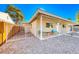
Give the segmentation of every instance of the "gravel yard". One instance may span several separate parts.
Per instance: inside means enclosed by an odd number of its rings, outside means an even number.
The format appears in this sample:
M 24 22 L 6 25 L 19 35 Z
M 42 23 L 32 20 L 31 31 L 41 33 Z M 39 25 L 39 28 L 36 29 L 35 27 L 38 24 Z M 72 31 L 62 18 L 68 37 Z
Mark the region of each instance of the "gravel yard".
M 76 53 L 76 54 L 79 53 L 79 38 L 77 38 L 65 35 L 60 36 L 52 38 L 45 40 L 40 40 L 35 37 L 30 33 L 26 33 L 28 34 L 19 34 L 21 35 L 18 34 L 12 38 L 7 41 L 7 43 L 3 44 L 0 48 L 0 53 L 5 54 L 3 53 L 10 54 L 63 54 L 61 53 L 65 54 L 69 54 Z

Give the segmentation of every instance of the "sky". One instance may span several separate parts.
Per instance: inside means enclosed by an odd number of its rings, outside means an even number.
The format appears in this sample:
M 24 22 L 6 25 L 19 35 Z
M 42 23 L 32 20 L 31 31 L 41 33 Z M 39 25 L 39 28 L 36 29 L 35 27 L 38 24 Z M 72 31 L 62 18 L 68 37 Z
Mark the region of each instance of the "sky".
M 31 21 L 30 20 L 30 19 L 39 7 L 40 8 L 41 8 L 50 13 L 61 17 L 66 19 L 71 18 L 74 23 L 76 20 L 76 14 L 79 9 L 79 4 L 14 4 L 15 7 L 19 8 L 22 12 L 24 16 L 24 20 L 27 22 Z M 9 4 L 0 4 L 0 12 L 5 12 L 8 5 Z

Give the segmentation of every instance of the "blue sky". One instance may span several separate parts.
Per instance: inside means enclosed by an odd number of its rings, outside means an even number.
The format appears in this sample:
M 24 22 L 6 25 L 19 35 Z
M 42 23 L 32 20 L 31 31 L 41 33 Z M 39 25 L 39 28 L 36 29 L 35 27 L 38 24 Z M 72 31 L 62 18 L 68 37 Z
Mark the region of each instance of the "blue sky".
M 38 8 L 41 8 L 50 13 L 53 14 L 60 16 L 67 19 L 67 18 L 71 18 L 74 23 L 76 20 L 76 14 L 79 9 L 79 4 L 13 4 L 22 11 L 24 15 L 24 21 L 25 19 L 27 23 Z M 0 10 L 1 12 L 5 12 L 6 8 L 7 8 L 8 4 L 0 4 Z

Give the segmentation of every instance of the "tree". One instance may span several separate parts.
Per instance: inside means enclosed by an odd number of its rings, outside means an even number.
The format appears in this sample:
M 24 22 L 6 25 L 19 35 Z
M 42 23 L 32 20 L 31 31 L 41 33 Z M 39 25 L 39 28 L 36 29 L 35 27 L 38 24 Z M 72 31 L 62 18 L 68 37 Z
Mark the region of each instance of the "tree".
M 79 10 L 76 15 L 76 23 L 79 24 Z
M 9 13 L 9 14 L 11 17 L 15 22 L 17 24 L 21 21 L 23 21 L 24 17 L 21 11 L 22 10 L 20 10 L 16 7 L 13 5 L 8 5 L 6 12 Z

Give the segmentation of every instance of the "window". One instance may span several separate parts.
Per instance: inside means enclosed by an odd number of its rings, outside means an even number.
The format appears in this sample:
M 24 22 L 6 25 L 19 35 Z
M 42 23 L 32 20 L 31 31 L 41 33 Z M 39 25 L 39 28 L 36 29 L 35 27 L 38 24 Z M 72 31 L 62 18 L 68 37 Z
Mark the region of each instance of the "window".
M 46 27 L 49 28 L 49 27 L 53 28 L 53 25 L 50 23 L 46 23 Z
M 52 25 L 50 23 L 46 23 L 46 27 L 48 28 Z
M 63 25 L 61 26 L 64 28 L 67 26 Z

